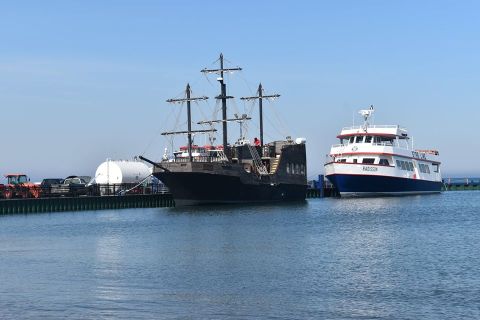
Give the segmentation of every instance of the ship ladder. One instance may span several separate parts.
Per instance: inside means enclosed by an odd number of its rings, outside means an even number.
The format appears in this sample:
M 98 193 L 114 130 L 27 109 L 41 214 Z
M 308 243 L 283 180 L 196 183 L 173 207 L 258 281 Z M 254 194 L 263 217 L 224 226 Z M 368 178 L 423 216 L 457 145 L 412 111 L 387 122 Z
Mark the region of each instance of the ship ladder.
M 257 171 L 260 175 L 267 175 L 269 174 L 265 166 L 262 162 L 260 157 L 255 147 L 249 144 L 247 144 L 249 150 L 252 156 L 253 163 Z
M 220 161 L 220 162 L 224 162 L 228 161 L 228 159 L 223 150 L 218 150 L 217 152 L 217 156 Z
M 280 158 L 278 157 L 274 158 L 271 161 L 270 174 L 274 174 L 276 171 L 277 170 Z

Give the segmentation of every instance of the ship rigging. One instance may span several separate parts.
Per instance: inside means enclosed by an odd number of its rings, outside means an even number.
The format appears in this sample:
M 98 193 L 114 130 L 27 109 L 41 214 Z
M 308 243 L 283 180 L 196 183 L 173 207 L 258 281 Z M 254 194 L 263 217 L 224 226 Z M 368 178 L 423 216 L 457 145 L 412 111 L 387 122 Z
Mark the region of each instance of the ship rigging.
M 165 158 L 155 165 L 153 174 L 168 186 L 177 204 L 222 203 L 236 203 L 268 201 L 304 200 L 306 192 L 306 156 L 305 139 L 301 138 L 294 141 L 290 138 L 264 143 L 263 100 L 279 98 L 279 94 L 266 95 L 260 83 L 256 95 L 239 98 L 244 101 L 259 101 L 259 141 L 256 137 L 254 144 L 244 137 L 244 125 L 252 118 L 246 113 L 235 113 L 233 117 L 228 117 L 227 101 L 235 97 L 228 95 L 224 77 L 225 73 L 241 71 L 240 67 L 225 67 L 223 54 L 220 54 L 219 60 L 220 68 L 205 68 L 200 71 L 204 74 L 217 74 L 221 93 L 214 98 L 221 102 L 222 118 L 218 119 L 198 121 L 196 125 L 209 125 L 209 129 L 192 129 L 191 103 L 209 100 L 206 96 L 192 97 L 191 86 L 187 84 L 184 97 L 177 99 L 167 99 L 169 103 L 187 104 L 187 130 L 162 132 L 166 136 L 182 134 L 187 136 L 187 146 L 173 153 L 173 158 Z M 222 145 L 218 146 L 211 145 L 200 147 L 193 143 L 193 136 L 197 134 L 208 134 L 212 143 L 212 134 L 216 132 L 213 126 L 222 123 Z M 234 145 L 228 144 L 228 125 L 231 121 L 238 123 L 240 128 L 240 137 Z M 156 163 L 143 157 L 141 158 L 152 163 Z

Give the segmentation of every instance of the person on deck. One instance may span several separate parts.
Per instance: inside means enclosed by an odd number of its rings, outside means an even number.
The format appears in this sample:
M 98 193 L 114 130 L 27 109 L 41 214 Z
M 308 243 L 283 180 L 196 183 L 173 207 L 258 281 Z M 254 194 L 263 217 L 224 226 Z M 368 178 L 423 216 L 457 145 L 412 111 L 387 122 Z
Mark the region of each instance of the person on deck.
M 256 146 L 260 146 L 261 144 L 260 140 L 256 137 L 254 139 L 254 145 Z

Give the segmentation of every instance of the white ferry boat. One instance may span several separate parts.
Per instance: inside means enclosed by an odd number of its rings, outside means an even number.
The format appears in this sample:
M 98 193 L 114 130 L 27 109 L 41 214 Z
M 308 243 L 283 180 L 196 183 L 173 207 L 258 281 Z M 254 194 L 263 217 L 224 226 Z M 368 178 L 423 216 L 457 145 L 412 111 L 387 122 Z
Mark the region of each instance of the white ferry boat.
M 332 146 L 325 166 L 326 176 L 337 189 L 341 196 L 382 196 L 435 193 L 442 192 L 442 181 L 439 157 L 439 152 L 435 150 L 415 150 L 406 129 L 396 125 L 372 125 L 368 122 L 375 110 L 372 105 L 369 109 L 358 111 L 364 117 L 364 125 L 343 128 L 339 136 L 340 144 Z

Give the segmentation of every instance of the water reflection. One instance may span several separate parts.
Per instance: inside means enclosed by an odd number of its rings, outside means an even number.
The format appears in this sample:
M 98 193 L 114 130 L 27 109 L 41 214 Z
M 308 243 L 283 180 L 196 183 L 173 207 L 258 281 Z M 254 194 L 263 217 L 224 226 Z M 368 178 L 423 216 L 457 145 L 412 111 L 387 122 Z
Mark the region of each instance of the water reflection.
M 360 198 L 348 198 L 326 199 L 334 210 L 334 214 L 383 214 L 390 213 L 396 209 L 404 208 L 405 204 L 421 206 L 425 201 L 435 201 L 437 199 L 442 197 L 442 194 L 432 194 L 428 195 L 417 195 L 397 197 L 382 197 Z
M 303 201 L 278 202 L 268 203 L 261 203 L 239 204 L 225 204 L 213 205 L 193 206 L 173 207 L 168 209 L 169 214 L 193 214 L 204 215 L 202 214 L 210 215 L 239 214 L 266 213 L 277 212 L 287 210 L 302 210 L 308 207 L 308 201 Z
M 121 301 L 127 299 L 129 291 L 121 287 L 119 279 L 122 277 L 124 272 L 122 264 L 122 260 L 123 256 L 122 245 L 123 240 L 121 235 L 115 230 L 115 221 L 119 221 L 118 212 L 111 212 L 100 215 L 101 220 L 107 220 L 106 226 L 102 230 L 102 234 L 97 237 L 95 249 L 95 258 L 92 266 L 94 278 L 97 284 L 94 291 L 95 299 L 101 301 Z

